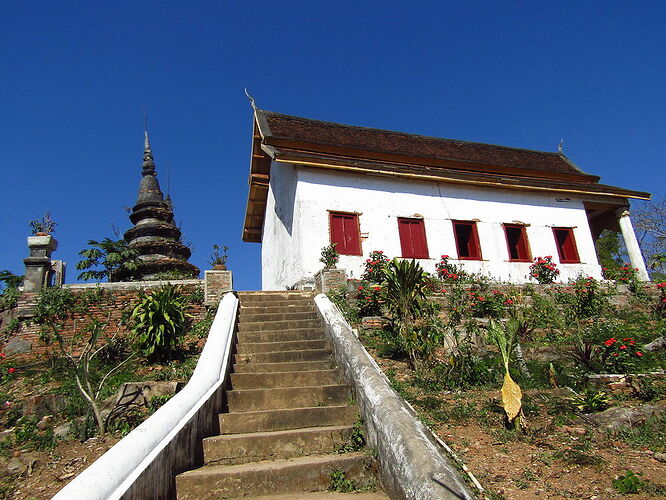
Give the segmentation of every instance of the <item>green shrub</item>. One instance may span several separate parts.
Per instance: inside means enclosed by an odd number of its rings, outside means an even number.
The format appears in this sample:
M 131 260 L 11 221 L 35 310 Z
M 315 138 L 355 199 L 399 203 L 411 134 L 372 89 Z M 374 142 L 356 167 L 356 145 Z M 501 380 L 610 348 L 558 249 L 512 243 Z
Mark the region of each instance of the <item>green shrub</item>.
M 637 494 L 643 486 L 642 473 L 635 474 L 633 471 L 626 471 L 625 475 L 620 476 L 612 481 L 613 486 L 620 494 Z
M 168 284 L 141 296 L 139 302 L 133 309 L 131 315 L 131 320 L 133 324 L 132 332 L 143 355 L 152 360 L 164 361 L 171 358 L 179 346 L 187 325 L 189 316 L 186 312 L 187 300 L 176 286 Z

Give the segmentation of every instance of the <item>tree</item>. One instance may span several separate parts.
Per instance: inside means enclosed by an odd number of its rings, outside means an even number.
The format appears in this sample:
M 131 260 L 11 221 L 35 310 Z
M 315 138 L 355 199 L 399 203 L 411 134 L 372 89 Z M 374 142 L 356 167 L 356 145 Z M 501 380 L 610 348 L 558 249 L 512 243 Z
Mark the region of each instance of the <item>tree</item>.
M 128 278 L 137 267 L 136 259 L 138 252 L 128 246 L 124 239 L 112 240 L 108 237 L 101 241 L 92 240 L 88 241 L 88 245 L 92 248 L 84 249 L 78 253 L 85 258 L 76 265 L 76 269 L 84 271 L 78 275 L 78 279 L 87 280 L 94 280 L 101 281 L 106 278 L 110 282 L 117 281 L 121 281 Z
M 111 375 L 135 357 L 135 354 L 129 355 L 104 372 L 96 357 L 113 346 L 121 328 L 117 326 L 114 333 L 109 336 L 106 332 L 111 322 L 111 311 L 103 321 L 87 313 L 81 320 L 84 324 L 80 329 L 80 323 L 74 320 L 73 334 L 68 340 L 63 336 L 65 319 L 70 318 L 75 311 L 85 310 L 100 298 L 101 291 L 95 291 L 77 305 L 77 299 L 69 290 L 57 287 L 47 287 L 40 292 L 35 307 L 35 322 L 46 327 L 39 335 L 46 342 L 54 337 L 61 353 L 67 361 L 79 391 L 91 410 L 101 434 L 106 432 L 108 421 L 112 414 L 104 416 L 100 405 L 102 392 Z
M 646 258 L 646 263 L 651 272 L 653 279 L 666 279 L 666 198 L 662 198 L 660 201 L 644 203 L 635 214 L 634 221 L 640 246 Z
M 600 265 L 606 269 L 619 269 L 627 260 L 622 240 L 620 233 L 611 230 L 605 229 L 600 235 L 595 243 L 596 250 L 598 255 Z

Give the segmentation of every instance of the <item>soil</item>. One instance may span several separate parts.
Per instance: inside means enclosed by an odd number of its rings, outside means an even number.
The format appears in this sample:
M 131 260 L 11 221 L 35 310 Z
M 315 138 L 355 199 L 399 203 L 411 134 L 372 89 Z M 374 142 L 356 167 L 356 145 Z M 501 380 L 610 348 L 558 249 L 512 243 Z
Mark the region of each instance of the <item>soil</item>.
M 27 469 L 17 476 L 7 477 L 3 479 L 4 498 L 17 500 L 40 499 L 50 499 L 71 480 L 75 478 L 78 474 L 120 440 L 120 436 L 108 436 L 104 437 L 94 437 L 82 443 L 76 440 L 66 441 L 61 441 L 53 451 L 14 451 L 12 455 L 30 464 Z
M 374 356 L 382 368 L 400 387 L 403 394 L 417 410 L 420 416 L 439 437 L 452 448 L 487 491 L 481 498 L 522 500 L 538 498 L 551 499 L 614 499 L 627 498 L 613 489 L 612 480 L 630 470 L 638 474 L 645 483 L 638 493 L 630 496 L 636 499 L 661 498 L 666 497 L 666 464 L 656 458 L 664 460 L 665 428 L 653 428 L 654 443 L 650 446 L 641 445 L 600 431 L 575 414 L 566 410 L 566 402 L 571 393 L 562 389 L 523 390 L 526 410 L 527 428 L 524 434 L 505 427 L 503 411 L 500 405 L 501 391 L 471 390 L 455 393 L 447 392 L 427 393 L 414 385 L 414 373 L 405 362 Z M 649 403 L 666 407 L 666 400 Z M 624 405 L 634 405 L 642 402 L 625 400 Z

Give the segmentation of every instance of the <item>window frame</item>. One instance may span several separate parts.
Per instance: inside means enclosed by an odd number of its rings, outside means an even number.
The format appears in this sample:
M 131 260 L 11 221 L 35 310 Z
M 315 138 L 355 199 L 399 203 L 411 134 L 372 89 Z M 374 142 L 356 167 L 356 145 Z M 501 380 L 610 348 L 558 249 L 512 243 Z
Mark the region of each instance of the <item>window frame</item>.
M 577 247 L 577 245 L 574 233 L 574 228 L 570 227 L 552 227 L 553 235 L 560 263 L 565 264 L 577 264 L 581 263 L 580 256 Z M 564 245 L 560 243 L 557 236 L 557 232 L 566 232 L 571 241 L 572 249 L 574 256 L 573 258 L 565 258 L 564 252 Z
M 476 260 L 478 261 L 483 260 L 481 247 L 478 232 L 477 221 L 452 220 L 452 225 L 455 244 L 456 246 L 457 256 L 459 260 Z M 458 226 L 467 226 L 471 227 L 470 238 L 468 242 L 468 251 L 471 243 L 476 253 L 472 256 L 461 256 L 460 243 L 458 239 L 458 234 L 456 228 Z
M 508 254 L 508 260 L 511 262 L 532 262 L 532 255 L 527 232 L 527 226 L 523 224 L 507 223 L 502 224 L 506 241 Z M 520 229 L 520 235 L 524 243 L 525 257 L 512 258 L 511 246 L 507 229 Z M 521 253 L 517 251 L 516 253 Z
M 359 214 L 354 212 L 348 212 L 328 210 L 329 218 L 329 240 L 330 244 L 337 243 L 335 248 L 339 255 L 345 255 L 362 256 L 362 246 L 360 230 Z M 355 253 L 347 251 L 347 245 L 343 249 L 340 245 L 340 242 L 333 242 L 333 220 L 335 216 L 341 216 L 345 218 L 349 217 L 353 217 L 355 221 L 355 241 L 357 246 L 357 250 Z
M 397 217 L 398 232 L 401 250 L 401 258 L 420 259 L 430 259 L 426 232 L 425 227 L 425 221 L 423 218 L 413 217 Z M 411 224 L 418 225 L 423 241 L 423 247 L 425 250 L 425 255 L 419 255 L 414 252 L 414 255 L 406 255 L 405 251 L 401 229 L 403 220 Z

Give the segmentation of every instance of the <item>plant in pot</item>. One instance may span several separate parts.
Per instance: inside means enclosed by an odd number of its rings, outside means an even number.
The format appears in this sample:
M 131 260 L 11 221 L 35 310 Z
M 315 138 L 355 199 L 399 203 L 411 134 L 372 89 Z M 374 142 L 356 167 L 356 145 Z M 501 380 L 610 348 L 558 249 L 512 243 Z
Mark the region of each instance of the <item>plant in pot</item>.
M 57 223 L 51 219 L 51 211 L 47 211 L 45 215 L 40 219 L 36 219 L 29 222 L 33 235 L 38 236 L 46 236 L 53 232 Z
M 228 247 L 224 246 L 220 247 L 219 245 L 215 244 L 213 246 L 213 252 L 211 253 L 211 257 L 209 261 L 214 270 L 227 270 L 226 264 L 228 257 L 227 253 Z M 220 255 L 220 248 L 222 252 Z
M 326 269 L 335 269 L 336 265 L 339 260 L 339 255 L 335 248 L 338 243 L 333 243 L 329 245 L 322 248 L 321 255 L 319 261 L 323 263 Z

